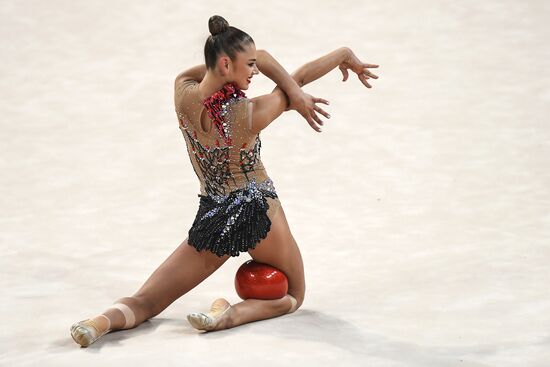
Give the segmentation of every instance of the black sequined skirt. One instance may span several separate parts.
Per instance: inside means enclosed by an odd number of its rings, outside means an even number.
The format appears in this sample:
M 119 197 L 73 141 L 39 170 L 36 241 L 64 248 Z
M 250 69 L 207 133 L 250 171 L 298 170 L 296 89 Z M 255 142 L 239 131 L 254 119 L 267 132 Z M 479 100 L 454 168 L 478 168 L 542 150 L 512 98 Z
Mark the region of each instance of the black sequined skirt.
M 224 255 L 239 256 L 243 252 L 255 247 L 260 240 L 266 238 L 271 226 L 271 221 L 267 214 L 269 207 L 266 197 L 278 198 L 272 182 L 269 178 L 259 184 L 254 179 L 248 183 L 246 187 L 233 191 L 227 195 L 198 195 L 200 199 L 199 209 L 189 233 L 188 243 L 199 251 L 208 250 L 220 257 Z

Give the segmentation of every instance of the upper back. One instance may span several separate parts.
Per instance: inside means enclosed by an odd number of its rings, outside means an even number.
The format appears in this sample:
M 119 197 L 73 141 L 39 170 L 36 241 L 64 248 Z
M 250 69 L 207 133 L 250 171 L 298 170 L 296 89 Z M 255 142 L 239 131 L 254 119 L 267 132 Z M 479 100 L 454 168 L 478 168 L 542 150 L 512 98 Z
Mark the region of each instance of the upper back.
M 191 79 L 183 79 L 180 81 L 176 81 L 174 95 L 175 109 L 181 124 L 187 124 L 191 126 L 206 139 L 211 138 L 223 139 L 229 146 L 231 141 L 232 136 L 249 136 L 253 135 L 250 129 L 252 116 L 249 113 L 249 100 L 243 92 L 231 84 L 227 84 L 221 89 L 210 96 L 209 98 L 202 100 L 198 89 L 199 83 Z
M 201 182 L 201 191 L 222 194 L 242 186 L 254 176 L 265 176 L 264 168 L 260 158 L 260 152 L 261 142 L 258 133 L 253 133 L 250 128 L 249 100 L 242 91 L 231 84 L 227 84 L 221 89 L 202 101 L 198 88 L 199 82 L 188 79 L 176 80 L 174 96 L 175 110 L 178 117 L 179 127 L 185 138 L 191 161 Z

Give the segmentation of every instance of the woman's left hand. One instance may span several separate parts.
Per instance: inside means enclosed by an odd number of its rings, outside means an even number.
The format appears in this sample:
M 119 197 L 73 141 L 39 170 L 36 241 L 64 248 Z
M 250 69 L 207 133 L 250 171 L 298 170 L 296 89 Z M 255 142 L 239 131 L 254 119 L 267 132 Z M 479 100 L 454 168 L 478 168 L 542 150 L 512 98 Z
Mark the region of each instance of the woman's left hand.
M 366 87 L 371 88 L 373 87 L 366 81 L 370 78 L 378 79 L 378 76 L 370 72 L 369 68 L 376 68 L 380 65 L 374 64 L 364 63 L 359 60 L 352 50 L 348 48 L 348 55 L 345 61 L 340 64 L 339 67 L 343 75 L 343 83 L 347 80 L 349 75 L 348 68 L 357 74 L 359 79 Z
M 327 105 L 330 102 L 322 98 L 314 97 L 302 91 L 294 96 L 289 96 L 290 104 L 285 111 L 291 110 L 295 110 L 302 115 L 313 129 L 319 132 L 321 132 L 320 128 L 315 124 L 324 125 L 323 121 L 319 117 L 316 112 L 320 113 L 328 119 L 330 115 L 320 107 L 315 104 L 318 103 L 323 103 Z

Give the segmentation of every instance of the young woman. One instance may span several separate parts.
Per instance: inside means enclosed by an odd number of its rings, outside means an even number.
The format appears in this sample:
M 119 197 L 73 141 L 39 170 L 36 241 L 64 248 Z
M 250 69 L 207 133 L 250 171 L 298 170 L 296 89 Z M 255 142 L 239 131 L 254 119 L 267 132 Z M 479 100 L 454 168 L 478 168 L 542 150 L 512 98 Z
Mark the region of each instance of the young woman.
M 199 284 L 220 267 L 230 257 L 246 251 L 256 261 L 274 266 L 286 274 L 289 283 L 287 296 L 273 300 L 248 299 L 232 306 L 225 298 L 216 299 L 207 313 L 191 313 L 187 317 L 191 325 L 197 329 L 210 331 L 230 328 L 246 323 L 291 313 L 301 306 L 305 292 L 304 268 L 300 251 L 290 229 L 275 188 L 260 159 L 260 132 L 285 111 L 296 110 L 302 115 L 313 129 L 319 132 L 323 122 L 316 113 L 331 118 L 317 103 L 330 104 L 326 100 L 303 93 L 301 87 L 319 78 L 338 66 L 343 74 L 343 82 L 348 79 L 348 69 L 352 70 L 366 87 L 372 88 L 366 80 L 378 77 L 367 70 L 379 65 L 362 63 L 347 46 L 340 48 L 299 68 L 291 75 L 265 50 L 256 50 L 254 42 L 248 34 L 230 25 L 220 15 L 209 18 L 210 35 L 205 43 L 205 64 L 188 69 L 176 77 L 174 101 L 180 129 L 184 137 L 191 162 L 200 183 L 199 208 L 188 236 L 154 272 L 133 296 L 121 298 L 97 317 L 73 323 L 70 334 L 79 345 L 86 347 L 110 331 L 132 328 L 162 312 L 165 308 Z M 271 93 L 248 99 L 242 90 L 247 90 L 253 76 L 261 71 L 278 85 Z

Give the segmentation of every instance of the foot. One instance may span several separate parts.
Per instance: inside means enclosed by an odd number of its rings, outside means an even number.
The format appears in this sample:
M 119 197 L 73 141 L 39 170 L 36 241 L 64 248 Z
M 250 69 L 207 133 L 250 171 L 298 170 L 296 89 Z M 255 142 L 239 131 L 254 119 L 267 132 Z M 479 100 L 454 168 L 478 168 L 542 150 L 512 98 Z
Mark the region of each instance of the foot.
M 291 313 L 295 312 L 297 304 L 297 301 L 292 295 L 288 294 L 285 296 L 290 300 L 291 306 L 287 313 Z
M 204 330 L 208 331 L 219 330 L 229 328 L 230 314 L 231 306 L 229 302 L 223 298 L 219 298 L 213 302 L 210 310 L 207 314 L 194 312 L 187 315 L 187 319 L 193 327 L 199 330 Z
M 72 325 L 70 329 L 72 338 L 79 344 L 83 347 L 86 347 L 92 344 L 102 336 L 106 334 L 111 330 L 107 329 L 103 329 L 92 319 L 87 319 L 76 322 Z

